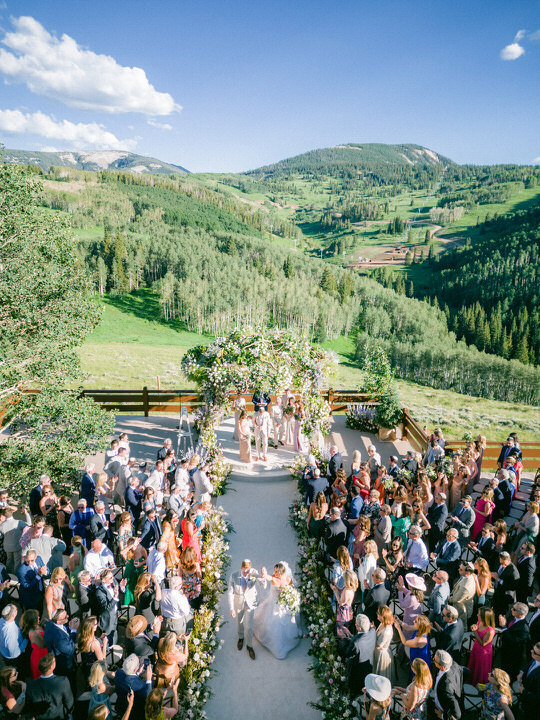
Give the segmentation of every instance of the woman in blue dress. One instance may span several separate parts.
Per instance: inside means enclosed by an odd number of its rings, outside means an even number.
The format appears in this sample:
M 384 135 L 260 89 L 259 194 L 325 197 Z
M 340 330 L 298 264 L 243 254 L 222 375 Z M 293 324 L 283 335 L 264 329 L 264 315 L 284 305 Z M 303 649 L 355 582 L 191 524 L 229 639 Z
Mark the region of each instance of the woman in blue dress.
M 394 620 L 394 624 L 399 634 L 402 644 L 407 648 L 411 664 L 417 658 L 424 660 L 430 668 L 431 666 L 431 655 L 429 641 L 429 634 L 432 628 L 431 624 L 428 618 L 423 615 L 418 615 L 412 626 L 404 624 L 397 618 Z M 403 634 L 403 630 L 415 631 L 411 639 L 406 639 Z

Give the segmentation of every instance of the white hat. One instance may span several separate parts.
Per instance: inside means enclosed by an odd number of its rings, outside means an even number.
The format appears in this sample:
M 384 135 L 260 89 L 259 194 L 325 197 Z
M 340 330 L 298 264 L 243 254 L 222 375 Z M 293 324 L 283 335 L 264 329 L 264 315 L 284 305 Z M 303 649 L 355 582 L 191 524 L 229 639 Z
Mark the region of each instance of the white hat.
M 371 673 L 365 677 L 365 685 L 366 691 L 375 701 L 385 701 L 391 696 L 391 684 L 389 679 L 385 677 Z
M 407 583 L 411 588 L 423 591 L 425 592 L 427 588 L 424 580 L 417 575 L 413 573 L 409 573 L 405 575 L 405 579 Z

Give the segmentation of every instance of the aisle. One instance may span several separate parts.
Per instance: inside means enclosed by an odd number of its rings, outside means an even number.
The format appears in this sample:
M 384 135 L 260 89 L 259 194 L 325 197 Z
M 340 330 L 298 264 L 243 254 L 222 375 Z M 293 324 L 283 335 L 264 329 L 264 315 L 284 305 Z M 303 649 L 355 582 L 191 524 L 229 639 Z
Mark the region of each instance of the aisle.
M 211 687 L 214 694 L 205 707 L 208 720 L 263 720 L 267 718 L 274 720 L 284 714 L 288 717 L 310 720 L 321 717 L 321 713 L 308 706 L 308 702 L 317 700 L 317 690 L 311 673 L 307 669 L 311 661 L 307 654 L 309 643 L 305 639 L 283 660 L 277 660 L 254 639 L 256 660 L 252 661 L 244 648 L 240 653 L 237 649 L 236 620 L 230 618 L 226 597 L 222 596 L 221 613 L 227 620 L 219 633 L 224 644 L 217 653 L 214 667 L 217 672 L 212 679 Z M 294 573 L 297 560 L 297 548 L 296 537 L 288 522 L 288 508 L 294 497 L 294 483 L 285 472 L 282 482 L 249 479 L 247 481 L 233 475 L 230 490 L 220 500 L 234 526 L 235 532 L 230 534 L 231 571 L 239 568 L 242 560 L 247 556 L 258 570 L 264 564 L 272 573 L 274 564 L 282 560 L 289 562 Z

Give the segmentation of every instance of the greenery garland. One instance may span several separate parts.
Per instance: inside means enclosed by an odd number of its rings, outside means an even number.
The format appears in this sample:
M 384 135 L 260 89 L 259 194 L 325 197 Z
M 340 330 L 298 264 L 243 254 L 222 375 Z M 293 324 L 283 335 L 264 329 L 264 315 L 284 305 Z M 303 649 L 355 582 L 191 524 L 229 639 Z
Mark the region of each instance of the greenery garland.
M 201 720 L 206 717 L 204 707 L 210 696 L 209 680 L 211 676 L 215 653 L 221 642 L 217 636 L 223 620 L 218 611 L 219 597 L 226 587 L 226 572 L 230 561 L 227 551 L 229 546 L 225 538 L 230 529 L 223 509 L 211 507 L 207 513 L 204 531 L 204 551 L 203 555 L 201 593 L 204 600 L 199 610 L 195 612 L 194 626 L 189 640 L 190 654 L 186 665 L 181 671 L 181 683 L 179 689 L 179 709 L 180 717 L 192 720 Z
M 298 483 L 299 496 L 289 508 L 290 523 L 296 532 L 299 545 L 299 556 L 301 608 L 311 643 L 309 654 L 314 658 L 311 667 L 319 689 L 320 699 L 311 705 L 322 712 L 322 717 L 326 720 L 358 719 L 360 715 L 359 704 L 351 699 L 348 691 L 346 669 L 338 650 L 337 639 L 335 635 L 335 613 L 332 606 L 324 571 L 325 567 L 324 553 L 319 547 L 319 543 L 308 535 L 307 528 L 308 509 L 302 500 L 301 481 L 301 471 L 305 463 L 305 458 L 299 457 L 295 461 L 290 471 Z

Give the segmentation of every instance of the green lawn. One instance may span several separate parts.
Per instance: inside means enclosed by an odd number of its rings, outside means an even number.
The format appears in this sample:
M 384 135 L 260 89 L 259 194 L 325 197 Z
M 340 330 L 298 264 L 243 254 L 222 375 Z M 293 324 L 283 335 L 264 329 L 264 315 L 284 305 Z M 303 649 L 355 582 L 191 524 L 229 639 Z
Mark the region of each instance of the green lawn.
M 103 302 L 104 312 L 102 321 L 80 349 L 82 367 L 87 376 L 83 384 L 86 388 L 105 389 L 138 389 L 144 386 L 155 389 L 159 379 L 162 389 L 190 389 L 194 387 L 180 372 L 181 359 L 188 348 L 208 342 L 211 338 L 186 331 L 178 322 L 176 327 L 161 321 L 156 297 L 147 289 L 136 294 L 121 298 L 108 298 Z M 451 391 L 439 390 L 402 381 L 397 381 L 403 403 L 420 423 L 429 427 L 441 426 L 448 437 L 461 438 L 465 431 L 484 433 L 489 439 L 504 438 L 512 428 L 524 440 L 540 440 L 540 420 L 537 408 L 528 406 L 469 397 Z M 350 337 L 341 337 L 323 344 L 338 354 L 340 363 L 337 374 L 328 384 L 337 389 L 358 389 L 362 387 L 363 374 L 354 361 L 354 340 Z

